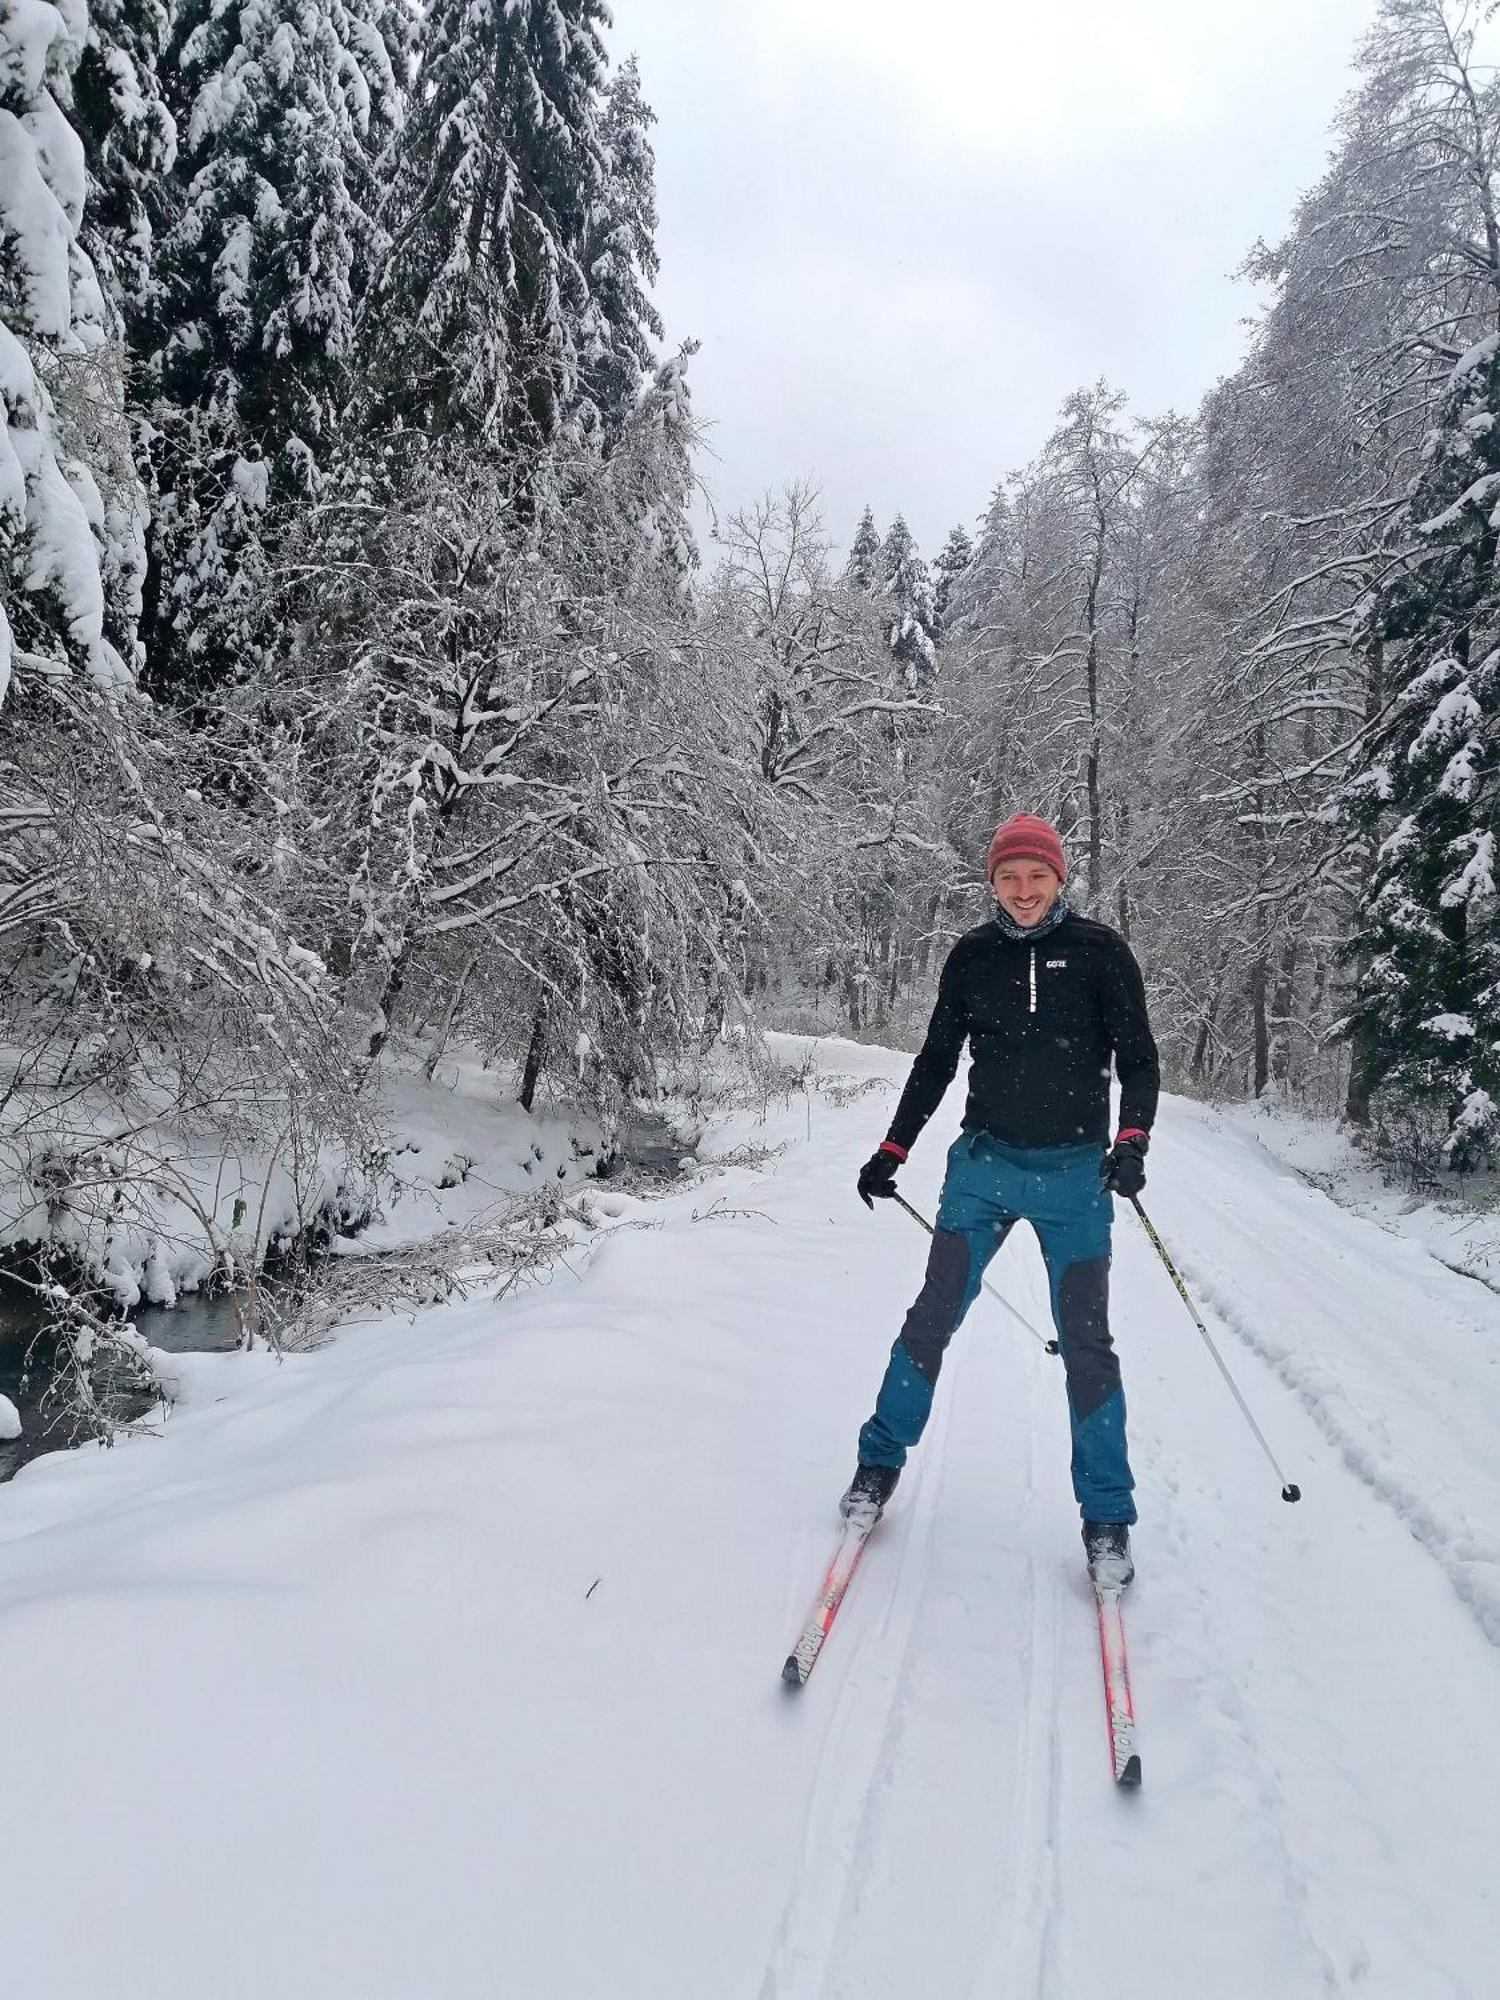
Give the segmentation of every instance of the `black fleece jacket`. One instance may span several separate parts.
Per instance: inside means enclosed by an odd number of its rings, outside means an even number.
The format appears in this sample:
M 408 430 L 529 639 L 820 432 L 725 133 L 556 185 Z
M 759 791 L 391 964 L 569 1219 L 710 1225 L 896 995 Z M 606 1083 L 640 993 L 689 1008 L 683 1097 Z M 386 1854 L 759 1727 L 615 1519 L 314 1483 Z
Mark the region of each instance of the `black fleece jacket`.
M 946 960 L 925 1042 L 916 1058 L 887 1136 L 903 1150 L 911 1147 L 953 1078 L 966 1040 L 973 1045 L 964 1128 L 985 1130 L 1003 1143 L 1026 1147 L 1108 1142 L 1111 1058 L 1121 1082 L 1120 1128 L 1150 1132 L 1159 1097 L 1159 1068 L 1139 966 L 1125 941 L 1108 926 L 1071 912 L 1038 939 L 1010 940 L 993 920 L 961 936 Z

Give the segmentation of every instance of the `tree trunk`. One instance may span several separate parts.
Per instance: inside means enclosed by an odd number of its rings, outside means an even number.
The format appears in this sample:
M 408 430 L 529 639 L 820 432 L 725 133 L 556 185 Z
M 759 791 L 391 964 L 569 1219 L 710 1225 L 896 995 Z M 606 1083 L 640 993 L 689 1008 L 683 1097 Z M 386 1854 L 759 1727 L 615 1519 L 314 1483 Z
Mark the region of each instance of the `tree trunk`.
M 479 953 L 476 949 L 469 957 L 454 987 L 436 1043 L 423 1068 L 424 1077 L 430 1082 L 450 1037 L 470 979 L 478 962 Z
M 1190 1063 L 1190 1075 L 1195 1082 L 1201 1083 L 1205 1078 L 1207 1054 L 1211 1039 L 1214 1015 L 1217 1011 L 1218 997 L 1216 993 L 1211 1003 L 1210 1010 L 1200 1022 Z
M 367 1070 L 377 1062 L 389 1038 L 392 1019 L 403 989 L 405 974 L 414 948 L 414 940 L 409 933 L 392 962 L 380 996 L 377 1002 L 378 1024 L 371 1032 L 366 1048 Z
M 1374 1038 L 1371 1023 L 1361 1019 L 1350 1038 L 1351 1060 L 1344 1110 L 1348 1122 L 1363 1129 L 1370 1124 L 1372 1092 L 1370 1060 L 1373 1052 Z
M 1262 941 L 1252 967 L 1250 984 L 1253 1030 L 1253 1095 L 1258 1099 L 1265 1093 L 1269 1079 L 1269 1031 L 1267 1002 L 1268 980 L 1267 947 Z
M 1101 531 L 1089 583 L 1087 606 L 1087 689 L 1090 724 L 1090 734 L 1086 773 L 1089 822 L 1088 853 L 1088 903 L 1091 910 L 1096 909 L 1102 889 L 1102 829 L 1101 728 L 1099 684 L 1099 638 L 1097 622 L 1097 601 L 1103 561 L 1103 537 Z
M 1297 973 L 1300 954 L 1300 938 L 1290 933 L 1283 941 L 1278 959 L 1276 978 L 1270 1009 L 1270 1073 L 1272 1079 L 1280 1089 L 1290 1085 L 1293 1060 L 1292 1037 Z
M 851 969 L 844 973 L 844 995 L 847 1020 L 851 1036 L 857 1036 L 861 1027 L 860 1002 L 860 987 L 858 977 Z
M 1217 1015 L 1222 1000 L 1224 964 L 1221 960 L 1215 971 L 1207 1012 L 1200 1021 L 1190 1065 L 1190 1074 L 1195 1082 L 1202 1083 L 1211 1072 L 1211 1065 L 1207 1062 Z
M 1372 1023 L 1362 1016 L 1349 1038 L 1351 1058 L 1344 1108 L 1345 1119 L 1355 1127 L 1366 1128 L 1370 1124 L 1375 1035 Z M 1367 662 L 1364 708 L 1365 725 L 1372 724 L 1384 701 L 1383 604 L 1378 596 L 1370 621 L 1372 636 Z M 1368 892 L 1377 845 L 1374 839 L 1363 839 L 1355 851 L 1354 862 L 1359 881 L 1355 907 L 1362 907 Z
M 547 1016 L 545 1004 L 539 1004 L 535 1014 L 522 1074 L 518 1103 L 527 1113 L 531 1112 L 545 1052 Z

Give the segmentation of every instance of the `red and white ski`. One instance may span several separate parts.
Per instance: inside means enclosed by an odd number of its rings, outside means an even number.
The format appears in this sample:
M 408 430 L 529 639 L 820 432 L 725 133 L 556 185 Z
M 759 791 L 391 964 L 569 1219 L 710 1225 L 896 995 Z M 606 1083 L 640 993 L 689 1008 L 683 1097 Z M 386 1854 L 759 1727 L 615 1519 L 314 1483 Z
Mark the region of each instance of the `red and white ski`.
M 811 1674 L 875 1525 L 875 1519 L 856 1518 L 847 1523 L 840 1537 L 819 1592 L 801 1636 L 782 1668 L 782 1679 L 789 1687 L 802 1687 Z
M 1118 1786 L 1135 1789 L 1141 1783 L 1141 1761 L 1135 1745 L 1135 1721 L 1119 1587 L 1096 1586 L 1095 1591 L 1108 1733 L 1113 1773 Z

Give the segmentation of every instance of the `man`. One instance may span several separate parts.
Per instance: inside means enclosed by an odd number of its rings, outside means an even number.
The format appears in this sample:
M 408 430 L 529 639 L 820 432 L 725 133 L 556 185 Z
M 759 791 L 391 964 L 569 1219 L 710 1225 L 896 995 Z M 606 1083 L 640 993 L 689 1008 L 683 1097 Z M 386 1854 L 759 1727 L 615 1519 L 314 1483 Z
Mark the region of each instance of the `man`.
M 1159 1069 L 1139 966 L 1119 933 L 1072 911 L 1065 893 L 1067 866 L 1059 834 L 1048 821 L 1018 813 L 996 829 L 986 869 L 998 904 L 994 919 L 960 937 L 943 966 L 935 1010 L 884 1142 L 858 1175 L 865 1204 L 895 1194 L 895 1174 L 952 1081 L 966 1040 L 973 1054 L 961 1137 L 951 1147 L 925 1281 L 893 1348 L 874 1412 L 859 1434 L 859 1464 L 840 1510 L 877 1520 L 926 1424 L 946 1346 L 978 1293 L 984 1269 L 1019 1219 L 1035 1227 L 1048 1271 L 1053 1316 L 1066 1374 L 1072 1441 L 1072 1474 L 1089 1566 L 1096 1581 L 1125 1585 L 1133 1574 L 1128 1530 L 1136 1520 L 1120 1372 L 1107 1321 L 1112 1194 L 1139 1194 L 1159 1089 Z M 1121 1082 L 1120 1126 L 1109 1142 L 1110 1059 Z

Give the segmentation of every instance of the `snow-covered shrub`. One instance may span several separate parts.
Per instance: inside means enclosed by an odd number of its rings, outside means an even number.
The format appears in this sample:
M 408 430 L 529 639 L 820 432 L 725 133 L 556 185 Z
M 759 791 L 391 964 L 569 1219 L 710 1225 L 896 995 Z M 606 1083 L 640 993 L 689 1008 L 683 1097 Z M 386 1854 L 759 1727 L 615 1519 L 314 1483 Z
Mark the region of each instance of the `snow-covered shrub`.
M 296 1236 L 372 1153 L 375 1141 L 337 1037 L 336 988 L 319 956 L 298 941 L 243 861 L 245 826 L 232 800 L 215 790 L 201 742 L 139 698 L 108 702 L 82 682 L 25 677 L 13 691 L 0 734 L 0 945 L 7 957 L 0 989 L 0 1246 L 38 1258 L 59 1312 L 102 1315 L 136 1303 L 143 1257 L 151 1295 L 169 1302 L 174 1285 L 252 1273 L 274 1234 Z M 113 1350 L 106 1341 L 69 1345 L 60 1319 L 57 1337 L 81 1367 Z M 231 1218 L 221 1184 L 248 1171 L 255 1182 Z

